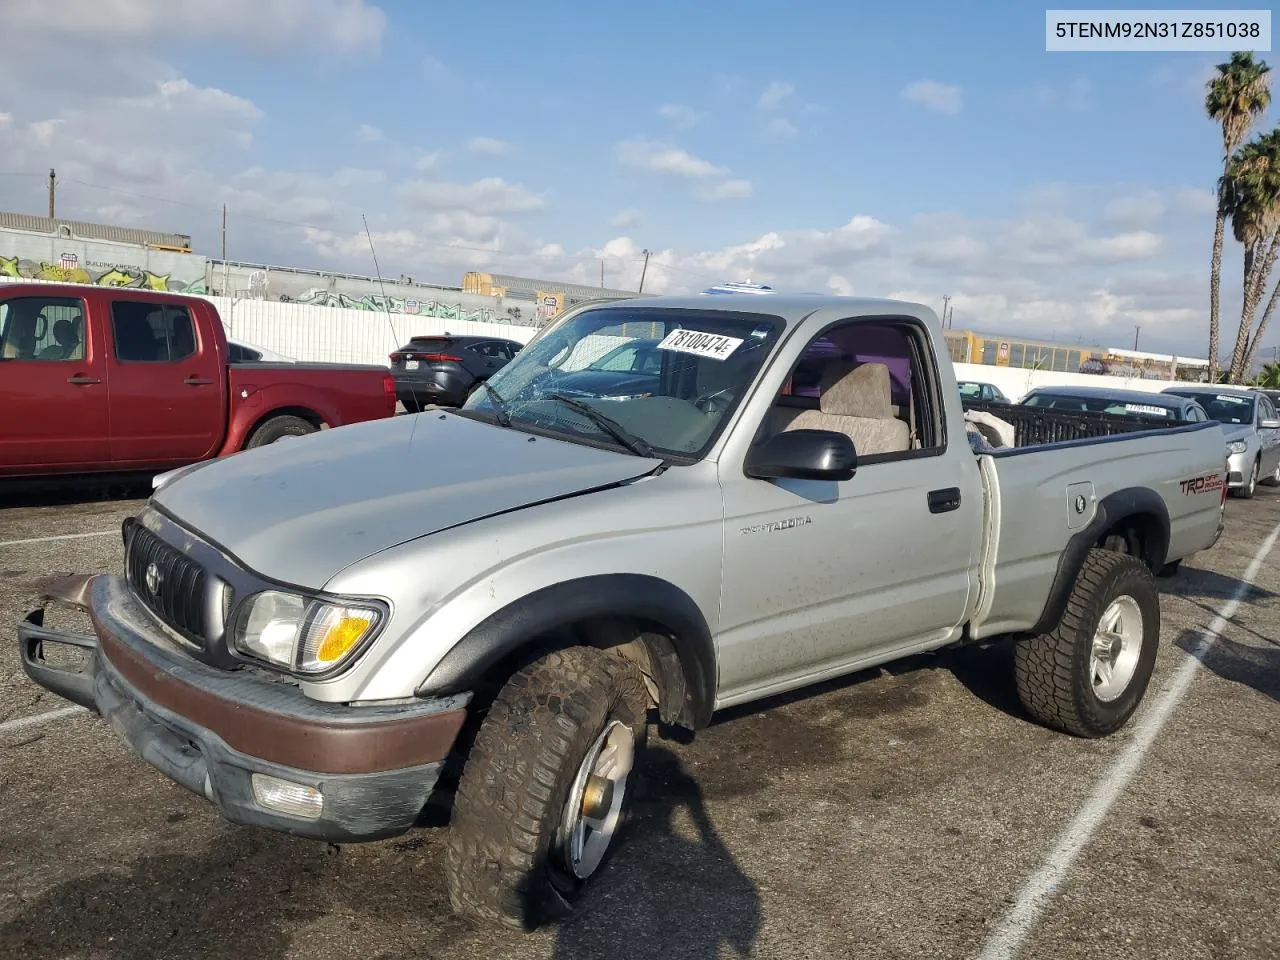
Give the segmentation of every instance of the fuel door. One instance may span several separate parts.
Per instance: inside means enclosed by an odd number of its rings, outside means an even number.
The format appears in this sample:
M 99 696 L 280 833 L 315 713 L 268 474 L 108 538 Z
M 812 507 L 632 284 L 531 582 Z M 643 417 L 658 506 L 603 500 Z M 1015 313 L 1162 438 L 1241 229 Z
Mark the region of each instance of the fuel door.
M 1067 525 L 1069 530 L 1077 530 L 1086 527 L 1093 518 L 1096 511 L 1096 497 L 1093 482 L 1086 481 L 1069 484 L 1066 490 Z

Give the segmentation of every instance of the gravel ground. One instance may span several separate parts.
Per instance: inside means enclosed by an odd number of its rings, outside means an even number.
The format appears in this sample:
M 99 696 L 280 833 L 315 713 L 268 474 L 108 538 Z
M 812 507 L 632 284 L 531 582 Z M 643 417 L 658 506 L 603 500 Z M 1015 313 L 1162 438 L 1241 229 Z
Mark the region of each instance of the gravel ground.
M 570 925 L 526 935 L 469 926 L 450 915 L 442 879 L 442 835 L 430 829 L 393 841 L 336 848 L 224 823 L 212 808 L 131 756 L 102 723 L 85 714 L 42 717 L 67 705 L 26 681 L 15 654 L 15 627 L 44 576 L 119 568 L 119 521 L 140 507 L 139 500 L 27 502 L 0 509 L 0 956 L 27 960 L 217 958 L 492 958 L 978 957 L 1095 789 L 1109 780 L 1220 609 L 1242 590 L 1240 579 L 1280 517 L 1280 492 L 1262 487 L 1256 500 L 1229 503 L 1227 532 L 1219 545 L 1164 582 L 1164 627 L 1156 677 L 1137 723 L 1105 742 L 1080 741 L 1044 730 L 1025 719 L 1012 691 L 1010 655 L 999 648 L 917 659 L 727 714 L 688 745 L 657 740 L 629 839 L 600 881 L 592 909 Z M 1017 956 L 1055 958 L 1274 958 L 1280 938 L 1280 803 L 1275 786 L 1280 768 L 1280 563 L 1269 557 L 1129 781 L 1031 918 Z

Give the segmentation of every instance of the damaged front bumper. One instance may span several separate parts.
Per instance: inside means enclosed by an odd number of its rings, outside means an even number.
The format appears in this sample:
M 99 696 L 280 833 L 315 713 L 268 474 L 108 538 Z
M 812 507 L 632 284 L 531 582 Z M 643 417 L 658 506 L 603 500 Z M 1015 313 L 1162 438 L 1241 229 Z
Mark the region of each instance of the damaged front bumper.
M 465 718 L 466 696 L 358 708 L 308 699 L 294 685 L 240 671 L 221 670 L 198 663 L 170 642 L 121 577 L 73 577 L 45 587 L 42 606 L 28 615 L 17 631 L 23 669 L 35 683 L 104 717 L 136 753 L 182 786 L 208 799 L 231 821 L 334 842 L 373 840 L 406 832 L 419 820 Z M 50 602 L 69 605 L 90 614 L 95 637 L 47 629 L 44 618 Z M 83 663 L 73 668 L 52 663 L 45 654 L 56 644 L 80 650 Z

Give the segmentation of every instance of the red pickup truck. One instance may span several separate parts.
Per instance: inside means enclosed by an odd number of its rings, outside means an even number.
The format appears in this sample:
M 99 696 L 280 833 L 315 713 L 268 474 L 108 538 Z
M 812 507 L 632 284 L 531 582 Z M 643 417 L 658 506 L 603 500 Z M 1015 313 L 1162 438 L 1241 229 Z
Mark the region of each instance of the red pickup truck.
M 196 297 L 74 284 L 0 284 L 0 478 L 161 471 L 263 445 L 285 437 L 395 415 L 394 380 L 386 367 L 330 364 L 232 363 L 222 321 L 212 303 Z

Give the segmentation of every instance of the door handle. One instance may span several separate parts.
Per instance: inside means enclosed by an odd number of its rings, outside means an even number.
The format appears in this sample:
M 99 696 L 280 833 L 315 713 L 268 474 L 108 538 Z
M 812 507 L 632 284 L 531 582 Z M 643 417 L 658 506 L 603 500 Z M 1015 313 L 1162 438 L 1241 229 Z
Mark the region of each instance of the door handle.
M 928 503 L 930 512 L 935 514 L 957 510 L 961 503 L 961 493 L 959 488 L 953 487 L 930 491 L 928 495 Z
M 78 375 L 68 378 L 67 383 L 75 385 L 85 385 L 100 384 L 102 381 L 98 378 L 96 378 Z
M 212 379 L 189 376 L 183 381 L 185 384 L 194 386 L 201 385 L 208 385 L 213 383 Z

